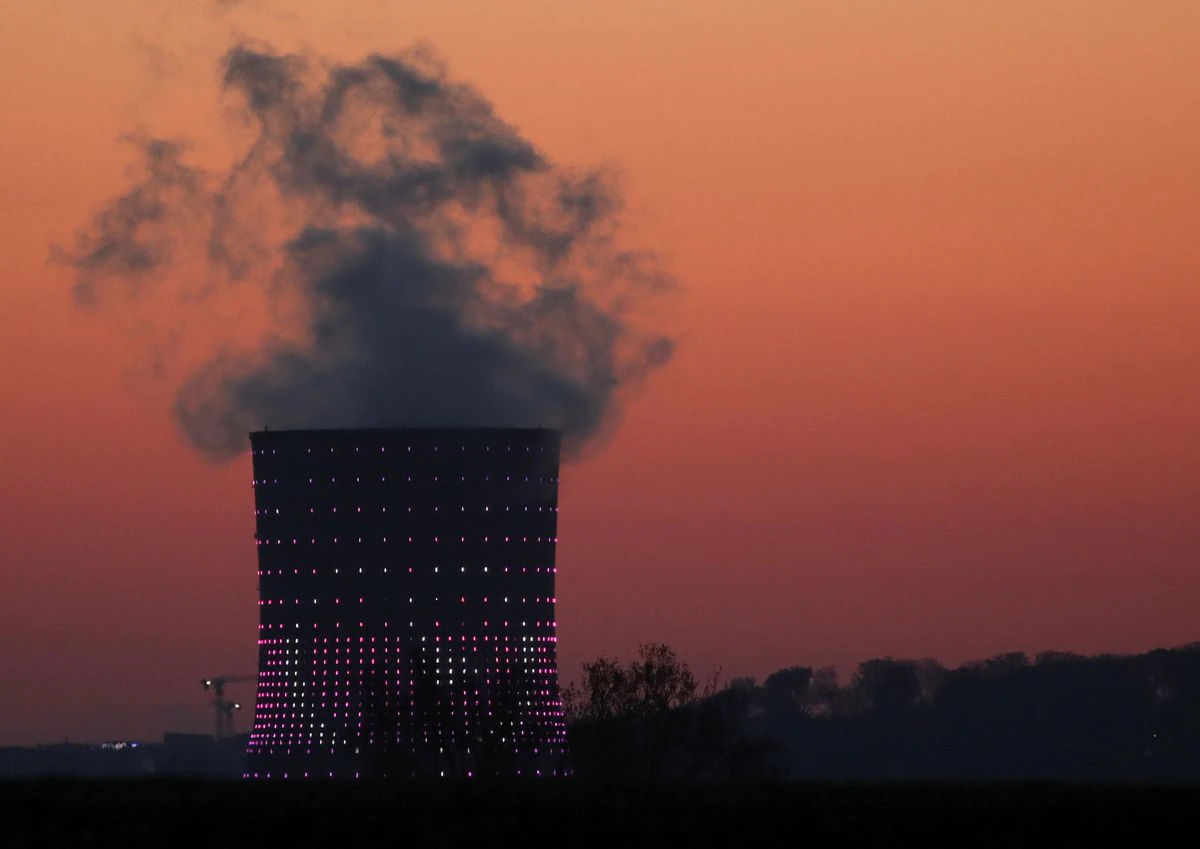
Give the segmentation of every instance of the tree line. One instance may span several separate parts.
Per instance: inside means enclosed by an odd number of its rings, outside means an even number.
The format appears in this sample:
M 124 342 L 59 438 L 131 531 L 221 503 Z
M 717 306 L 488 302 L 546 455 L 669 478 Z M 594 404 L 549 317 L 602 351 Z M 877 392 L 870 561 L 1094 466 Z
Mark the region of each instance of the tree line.
M 1133 656 L 1006 653 L 950 669 L 934 660 L 882 658 L 864 661 L 844 683 L 833 668 L 790 667 L 769 675 L 762 683 L 741 677 L 719 686 L 715 675 L 702 683 L 668 645 L 648 642 L 628 663 L 604 657 L 583 664 L 581 679 L 563 689 L 574 769 L 578 775 L 610 779 L 692 778 L 718 780 L 768 778 L 827 781 L 920 779 L 942 780 L 1200 781 L 1200 643 Z

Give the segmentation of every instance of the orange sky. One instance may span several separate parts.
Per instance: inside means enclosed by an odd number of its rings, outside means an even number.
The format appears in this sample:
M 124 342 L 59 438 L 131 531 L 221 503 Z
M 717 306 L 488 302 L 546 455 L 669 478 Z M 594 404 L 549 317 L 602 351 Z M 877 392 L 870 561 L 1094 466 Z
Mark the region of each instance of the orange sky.
M 254 671 L 257 610 L 249 458 L 212 468 L 185 445 L 167 411 L 170 390 L 139 372 L 138 346 L 128 324 L 74 309 L 69 271 L 46 260 L 121 183 L 130 155 L 115 139 L 134 125 L 218 144 L 213 60 L 232 32 L 349 57 L 426 40 L 554 160 L 620 168 L 640 242 L 655 246 L 684 286 L 668 320 L 681 340 L 676 361 L 629 399 L 621 429 L 603 454 L 563 471 L 558 615 L 564 678 L 600 652 L 628 656 L 639 640 L 669 641 L 697 670 L 761 676 L 787 664 L 849 666 L 872 656 L 933 656 L 951 664 L 1005 650 L 1138 651 L 1197 640 L 1200 365 L 1200 6 L 1177 2 L 730 2 L 687 0 L 404 3 L 271 3 L 252 0 L 225 14 L 203 0 L 16 0 L 0 30 L 0 398 L 0 744 L 208 729 L 202 675 Z

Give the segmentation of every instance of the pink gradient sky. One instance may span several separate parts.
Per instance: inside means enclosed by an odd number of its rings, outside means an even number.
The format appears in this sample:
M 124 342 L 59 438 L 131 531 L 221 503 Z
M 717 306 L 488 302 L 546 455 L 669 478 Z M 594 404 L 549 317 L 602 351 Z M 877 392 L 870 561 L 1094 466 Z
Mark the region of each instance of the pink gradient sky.
M 115 139 L 136 124 L 216 144 L 215 57 L 232 32 L 348 57 L 425 40 L 555 160 L 620 168 L 641 242 L 655 246 L 685 287 L 668 320 L 681 339 L 677 361 L 630 398 L 620 430 L 603 454 L 563 470 L 559 558 L 560 642 L 564 678 L 597 653 L 629 655 L 640 640 L 672 643 L 697 670 L 761 676 L 788 664 L 850 666 L 871 656 L 930 656 L 952 664 L 1006 650 L 1139 651 L 1198 640 L 1200 415 L 1200 6 L 1188 0 L 1154 2 L 732 2 L 671 0 L 424 4 L 291 2 L 283 14 L 263 0 L 222 12 L 203 2 L 26 0 L 7 10 L 0 36 L 0 233 L 0 688 L 0 744 L 208 729 L 202 675 L 254 671 L 257 608 L 249 457 L 215 468 L 187 448 L 167 412 L 167 388 L 138 373 L 138 344 L 126 325 L 72 307 L 69 272 L 46 259 L 121 183 L 130 154 Z

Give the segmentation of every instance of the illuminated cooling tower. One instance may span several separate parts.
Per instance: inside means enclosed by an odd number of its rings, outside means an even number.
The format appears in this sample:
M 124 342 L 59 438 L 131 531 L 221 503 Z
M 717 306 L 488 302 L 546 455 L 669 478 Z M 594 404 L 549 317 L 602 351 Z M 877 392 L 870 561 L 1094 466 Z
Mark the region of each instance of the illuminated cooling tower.
M 355 430 L 267 431 L 252 434 L 260 597 L 259 669 L 254 729 L 248 746 L 248 778 L 562 774 L 566 728 L 558 692 L 555 625 L 555 558 L 559 440 L 558 432 L 538 429 L 369 429 Z

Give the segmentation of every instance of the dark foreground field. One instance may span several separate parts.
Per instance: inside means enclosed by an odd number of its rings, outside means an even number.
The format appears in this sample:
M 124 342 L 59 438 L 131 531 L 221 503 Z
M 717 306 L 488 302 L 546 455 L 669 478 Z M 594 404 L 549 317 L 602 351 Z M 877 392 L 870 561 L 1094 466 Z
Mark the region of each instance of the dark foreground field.
M 973 847 L 1145 845 L 1167 837 L 1173 845 L 1193 845 L 1200 822 L 1200 788 L 1180 787 L 1049 785 L 701 785 L 673 784 L 604 786 L 569 780 L 532 783 L 348 784 L 337 783 L 261 784 L 154 779 L 141 781 L 52 781 L 0 782 L 3 822 L 0 846 L 100 845 L 169 847 L 207 844 L 220 847 L 461 846 L 600 847 L 751 846 L 940 846 Z

